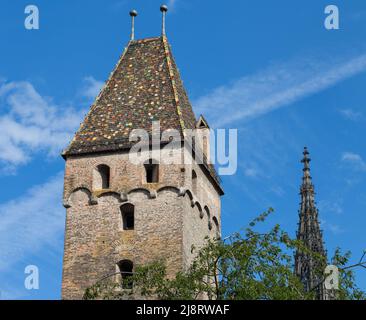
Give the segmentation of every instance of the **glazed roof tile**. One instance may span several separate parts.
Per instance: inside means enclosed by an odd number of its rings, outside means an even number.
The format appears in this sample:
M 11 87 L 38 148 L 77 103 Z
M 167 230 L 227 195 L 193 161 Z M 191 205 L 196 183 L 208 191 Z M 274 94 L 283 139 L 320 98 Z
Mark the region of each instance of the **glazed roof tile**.
M 130 147 L 129 136 L 132 129 L 145 129 L 151 134 L 152 121 L 160 120 L 161 131 L 169 129 L 175 129 L 182 133 L 184 129 L 191 129 L 195 127 L 196 119 L 177 68 L 168 43 L 166 37 L 159 37 L 130 41 L 111 75 L 90 109 L 74 138 L 63 154 L 65 156 L 104 151 L 112 151 Z

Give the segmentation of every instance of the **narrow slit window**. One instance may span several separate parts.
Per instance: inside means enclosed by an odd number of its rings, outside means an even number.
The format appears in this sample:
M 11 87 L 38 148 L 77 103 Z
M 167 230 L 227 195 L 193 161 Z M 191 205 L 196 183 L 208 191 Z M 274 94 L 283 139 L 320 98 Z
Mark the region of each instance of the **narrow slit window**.
M 207 206 L 204 208 L 204 209 L 206 213 L 208 222 L 208 229 L 211 230 L 212 230 L 211 215 L 209 210 Z
M 221 237 L 220 234 L 219 224 L 217 218 L 215 217 L 213 217 L 213 220 L 212 218 L 214 225 L 216 237 L 219 241 Z
M 96 167 L 94 177 L 94 189 L 96 190 L 105 189 L 109 189 L 110 187 L 110 167 L 106 165 L 102 164 Z
M 194 194 L 197 194 L 197 175 L 195 171 L 193 169 L 192 172 L 192 190 Z
M 129 260 L 122 260 L 116 265 L 118 265 L 119 271 L 121 275 L 121 284 L 123 289 L 132 289 L 133 287 L 133 282 L 132 278 L 133 272 L 133 262 Z
M 146 180 L 147 183 L 158 183 L 159 181 L 159 165 L 155 163 L 152 162 L 154 161 L 150 159 L 144 166 L 145 166 Z
M 134 206 L 131 204 L 126 204 L 120 207 L 121 211 L 122 218 L 123 230 L 134 230 Z

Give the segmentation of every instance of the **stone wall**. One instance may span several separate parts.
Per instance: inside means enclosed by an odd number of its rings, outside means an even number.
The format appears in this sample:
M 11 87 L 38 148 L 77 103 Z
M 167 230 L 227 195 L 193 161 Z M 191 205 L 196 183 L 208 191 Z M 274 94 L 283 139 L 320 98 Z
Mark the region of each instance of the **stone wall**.
M 202 245 L 205 236 L 215 236 L 217 231 L 208 227 L 214 215 L 220 223 L 220 196 L 199 165 L 185 165 L 179 164 L 167 165 L 161 164 L 159 168 L 159 183 L 146 184 L 144 165 L 133 165 L 128 158 L 128 153 L 120 153 L 68 158 L 66 162 L 64 196 L 64 204 L 67 209 L 62 291 L 62 298 L 67 299 L 80 299 L 86 288 L 104 276 L 117 272 L 117 262 L 126 259 L 131 260 L 135 266 L 161 259 L 167 263 L 168 276 L 173 277 L 176 272 L 189 265 L 195 255 L 191 251 L 192 244 L 198 247 Z M 111 181 L 109 190 L 93 190 L 93 172 L 99 164 L 107 164 L 111 170 Z M 120 206 L 128 202 L 135 206 L 135 223 L 134 230 L 123 230 Z M 197 194 L 192 194 L 191 176 L 192 168 L 197 172 Z

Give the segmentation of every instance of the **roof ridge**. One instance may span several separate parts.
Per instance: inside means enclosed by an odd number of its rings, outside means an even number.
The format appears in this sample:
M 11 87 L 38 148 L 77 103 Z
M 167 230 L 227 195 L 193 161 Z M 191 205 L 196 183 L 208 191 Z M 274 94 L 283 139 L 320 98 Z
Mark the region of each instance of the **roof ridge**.
M 145 42 L 154 41 L 159 39 L 162 37 L 158 36 L 160 37 L 151 37 L 140 39 L 131 40 L 130 42 L 133 44 L 134 43 L 138 43 Z
M 168 41 L 166 36 L 164 35 L 163 34 L 162 39 L 162 40 L 164 48 L 164 52 L 166 57 L 167 64 L 171 82 L 174 97 L 175 105 L 176 103 L 176 108 L 182 133 L 184 135 L 185 126 L 184 121 L 182 118 L 182 114 L 181 109 L 179 102 L 180 102 L 177 89 L 176 87 L 174 69 L 172 65 L 170 56 L 171 54 Z
M 73 139 L 71 141 L 68 146 L 62 153 L 62 155 L 65 155 L 71 148 L 73 144 L 73 143 L 76 139 L 77 135 L 83 128 L 85 124 L 85 122 L 91 112 L 97 107 L 97 103 L 98 103 L 104 91 L 108 86 L 110 82 L 118 68 L 118 67 L 122 61 L 130 45 L 133 41 L 130 40 L 125 48 L 114 68 L 110 74 L 107 80 L 104 84 L 99 93 L 95 99 L 89 110 L 84 117 L 83 121 L 81 123 L 79 128 L 74 135 Z

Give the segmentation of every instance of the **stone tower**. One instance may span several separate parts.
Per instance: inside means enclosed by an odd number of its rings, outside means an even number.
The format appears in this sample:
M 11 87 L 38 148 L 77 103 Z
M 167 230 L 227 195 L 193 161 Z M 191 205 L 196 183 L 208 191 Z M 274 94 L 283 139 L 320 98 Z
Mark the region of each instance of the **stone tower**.
M 197 161 L 196 153 L 209 145 L 208 125 L 203 117 L 196 119 L 185 90 L 163 27 L 163 34 L 159 37 L 135 40 L 133 31 L 129 42 L 116 66 L 63 155 L 66 162 L 64 184 L 64 205 L 66 209 L 66 223 L 63 268 L 62 299 L 81 299 L 86 288 L 107 275 L 132 272 L 136 266 L 159 260 L 166 261 L 168 276 L 174 276 L 176 272 L 189 266 L 194 256 L 192 245 L 198 247 L 203 244 L 205 237 L 220 237 L 221 222 L 220 213 L 220 198 L 224 191 L 213 167 L 209 162 L 208 151 L 203 151 L 203 161 Z M 178 141 L 173 149 L 181 155 L 189 154 L 192 161 L 170 164 L 157 161 L 151 150 L 151 144 L 144 151 L 147 161 L 140 163 L 132 163 L 130 157 L 134 143 L 130 141 L 133 129 L 144 129 L 150 138 L 154 136 L 153 124 L 159 120 L 160 132 L 175 130 L 178 134 Z M 158 146 L 161 160 L 171 156 L 172 150 L 164 148 L 171 139 L 162 139 Z M 192 144 L 186 143 L 188 128 L 199 134 Z M 164 22 L 166 7 L 162 7 Z M 133 10 L 130 15 L 134 17 L 138 14 Z
M 304 166 L 302 182 L 300 189 L 301 201 L 299 213 L 299 222 L 298 226 L 297 239 L 302 241 L 303 244 L 308 248 L 326 258 L 326 253 L 320 228 L 318 213 L 315 203 L 315 194 L 310 173 L 310 163 L 311 159 L 308 157 L 309 153 L 306 147 L 304 149 L 302 162 Z M 322 271 L 324 270 L 325 266 L 313 257 L 298 250 L 295 255 L 295 272 L 301 280 L 307 293 L 311 290 L 316 292 L 317 299 L 322 300 L 326 299 L 325 290 L 323 286 L 323 282 Z

